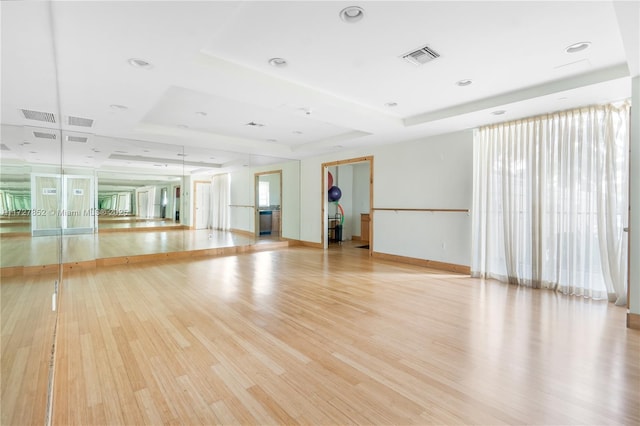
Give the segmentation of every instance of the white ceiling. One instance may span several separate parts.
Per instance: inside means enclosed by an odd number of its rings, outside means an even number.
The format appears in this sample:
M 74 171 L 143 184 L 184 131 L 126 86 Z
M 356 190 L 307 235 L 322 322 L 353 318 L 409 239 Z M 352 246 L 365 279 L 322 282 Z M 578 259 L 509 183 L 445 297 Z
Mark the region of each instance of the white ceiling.
M 65 165 L 152 173 L 219 172 L 246 165 L 266 164 L 372 145 L 400 142 L 581 105 L 619 100 L 630 96 L 630 69 L 636 73 L 639 44 L 637 33 L 640 3 L 624 4 L 624 19 L 618 22 L 615 2 L 429 1 L 283 1 L 169 1 L 2 2 L 2 126 L 3 162 L 59 163 L 61 139 Z M 409 63 L 400 56 L 426 44 L 441 56 L 419 67 Z M 343 23 L 338 14 L 345 6 L 362 6 L 366 15 L 357 23 Z M 54 113 L 56 124 L 24 119 L 21 109 Z M 584 40 L 592 43 L 590 49 L 569 55 L 565 47 Z M 68 116 L 93 119 L 91 128 L 68 125 Z M 151 69 L 134 68 L 127 63 L 130 58 L 140 58 L 154 65 Z M 56 140 L 34 138 L 33 130 L 53 129 Z M 275 56 L 288 60 L 285 68 L 272 67 L 267 61 Z M 87 136 L 87 142 L 66 142 L 68 136 Z M 463 88 L 454 83 L 471 78 L 472 84 Z M 111 105 L 126 105 L 126 110 L 114 109 Z M 497 110 L 507 111 L 501 116 L 490 114 Z

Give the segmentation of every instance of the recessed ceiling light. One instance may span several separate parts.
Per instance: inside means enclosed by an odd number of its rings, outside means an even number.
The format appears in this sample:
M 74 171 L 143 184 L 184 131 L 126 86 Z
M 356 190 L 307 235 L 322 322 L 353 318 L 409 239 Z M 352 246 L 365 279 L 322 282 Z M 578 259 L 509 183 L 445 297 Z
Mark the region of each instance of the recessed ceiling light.
M 117 111 L 123 111 L 128 109 L 128 107 L 123 105 L 117 104 L 112 104 L 111 103 L 110 108 Z
M 354 23 L 360 21 L 364 16 L 364 11 L 361 7 L 355 6 L 350 6 L 341 10 L 339 14 L 340 18 L 345 22 L 350 23 Z
M 568 53 L 576 53 L 585 50 L 590 47 L 591 43 L 586 41 L 585 42 L 581 42 L 575 43 L 565 48 L 565 52 Z
M 497 115 L 502 115 L 507 111 L 503 110 L 497 110 L 495 111 L 494 111 L 490 114 Z
M 195 113 L 196 115 L 203 116 L 207 116 L 207 113 L 203 111 L 199 111 Z
M 397 106 L 398 104 L 395 102 L 389 102 L 385 103 L 385 106 L 389 108 L 392 108 Z
M 153 65 L 149 62 L 145 60 L 137 58 L 129 58 L 128 63 L 132 66 L 136 68 L 146 69 L 148 70 L 154 67 L 153 66 Z
M 268 63 L 272 66 L 277 67 L 283 67 L 287 66 L 287 62 L 285 59 L 275 57 L 277 58 L 273 58 L 269 59 Z
M 460 80 L 455 83 L 456 85 L 461 87 L 468 86 L 472 84 L 472 80 L 468 79 L 463 79 L 461 80 Z

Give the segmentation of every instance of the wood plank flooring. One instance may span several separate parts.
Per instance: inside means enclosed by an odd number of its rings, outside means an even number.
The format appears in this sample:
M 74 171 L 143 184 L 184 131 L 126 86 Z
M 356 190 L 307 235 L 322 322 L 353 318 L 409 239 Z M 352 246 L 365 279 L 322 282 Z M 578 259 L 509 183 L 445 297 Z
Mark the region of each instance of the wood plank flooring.
M 369 258 L 366 251 L 343 245 L 326 251 L 300 247 L 235 256 L 153 264 L 126 265 L 70 272 L 64 279 L 60 302 L 52 424 L 566 424 L 640 424 L 640 332 L 624 328 L 626 310 L 610 304 L 565 296 L 545 290 L 533 290 Z M 34 417 L 20 417 L 27 403 L 19 387 L 5 385 L 5 339 L 5 283 L 3 279 L 3 383 L 2 424 L 32 424 Z
M 640 332 L 624 329 L 624 310 L 608 304 L 525 289 L 370 259 L 363 250 L 321 250 L 298 248 L 240 256 L 158 265 L 141 265 L 74 273 L 66 279 L 61 304 L 54 406 L 54 424 L 217 424 L 526 424 L 639 424 L 639 364 Z
M 51 297 L 54 290 L 54 283 L 57 278 L 57 274 L 45 274 L 36 276 L 3 278 L 0 287 L 1 313 L 1 330 L 0 339 L 1 353 L 0 364 L 1 370 L 0 425 L 40 425 L 44 423 L 47 398 L 47 388 L 49 376 L 49 364 L 53 341 L 55 314 L 51 309 Z
M 248 245 L 260 243 L 256 238 L 231 232 L 205 230 L 176 230 L 140 232 L 123 232 L 95 234 L 33 237 L 29 236 L 8 237 L 0 239 L 0 268 L 23 266 L 53 265 L 61 261 L 65 263 L 80 262 L 117 257 L 173 252 L 188 251 L 203 249 Z M 61 237 L 63 250 L 60 252 L 60 241 Z

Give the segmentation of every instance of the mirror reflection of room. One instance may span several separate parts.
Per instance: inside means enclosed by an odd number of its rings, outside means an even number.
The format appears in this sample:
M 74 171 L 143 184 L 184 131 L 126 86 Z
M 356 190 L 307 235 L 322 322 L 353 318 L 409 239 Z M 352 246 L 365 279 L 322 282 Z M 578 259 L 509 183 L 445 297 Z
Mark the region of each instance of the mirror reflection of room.
M 257 178 L 257 184 L 258 226 L 258 235 L 261 237 L 279 237 L 281 226 L 281 173 L 277 172 L 275 173 L 269 173 L 259 174 Z

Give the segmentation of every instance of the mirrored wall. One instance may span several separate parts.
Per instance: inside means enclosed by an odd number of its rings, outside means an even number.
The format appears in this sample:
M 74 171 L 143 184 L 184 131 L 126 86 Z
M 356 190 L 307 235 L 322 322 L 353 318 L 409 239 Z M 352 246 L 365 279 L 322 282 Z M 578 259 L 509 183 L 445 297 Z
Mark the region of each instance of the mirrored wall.
M 241 163 L 226 167 L 200 160 L 191 162 L 188 157 L 214 159 L 222 153 L 174 145 L 137 141 L 123 141 L 111 146 L 109 155 L 98 163 L 95 158 L 104 152 L 105 147 L 89 141 L 101 139 L 91 134 L 84 144 L 67 142 L 62 130 L 61 163 L 55 164 L 45 161 L 31 161 L 27 158 L 3 158 L 0 179 L 0 214 L 3 256 L 1 267 L 40 266 L 94 261 L 100 259 L 194 250 L 222 246 L 251 244 L 261 237 L 259 225 L 253 218 L 260 210 L 276 211 L 278 220 L 277 235 L 292 239 L 299 238 L 298 161 L 249 155 L 243 156 Z M 230 228 L 226 233 L 218 232 L 206 218 L 213 206 L 212 177 L 228 173 L 231 196 L 228 203 Z M 262 173 L 282 179 L 272 189 L 273 202 L 266 206 L 259 206 L 259 181 L 253 177 Z M 10 131 L 2 140 L 7 147 L 21 146 L 26 130 L 22 129 L 21 139 L 12 140 Z

